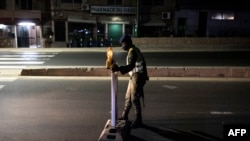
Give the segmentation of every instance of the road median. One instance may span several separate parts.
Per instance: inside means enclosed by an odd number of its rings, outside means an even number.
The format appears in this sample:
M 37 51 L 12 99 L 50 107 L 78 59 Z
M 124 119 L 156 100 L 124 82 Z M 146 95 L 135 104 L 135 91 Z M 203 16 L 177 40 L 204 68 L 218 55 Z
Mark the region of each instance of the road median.
M 150 77 L 213 77 L 217 77 L 224 78 L 222 77 L 237 78 L 250 78 L 250 67 L 148 67 L 148 73 Z M 28 68 L 23 69 L 20 73 L 21 76 L 110 76 L 110 70 L 103 67 L 64 67 L 60 68 Z M 119 73 L 120 76 L 127 76 L 127 74 L 123 75 Z

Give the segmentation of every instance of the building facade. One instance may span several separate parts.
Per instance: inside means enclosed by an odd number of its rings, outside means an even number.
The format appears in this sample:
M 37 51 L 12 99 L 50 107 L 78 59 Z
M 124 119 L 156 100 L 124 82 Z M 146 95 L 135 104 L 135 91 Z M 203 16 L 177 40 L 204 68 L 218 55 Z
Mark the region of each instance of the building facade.
M 246 1 L 242 0 L 234 1 L 230 2 L 225 0 L 216 1 L 218 0 L 204 0 L 200 1 L 194 0 L 177 0 L 175 13 L 174 26 L 175 32 L 175 36 L 184 37 L 250 37 L 250 29 L 249 25 L 250 21 L 250 9 Z
M 83 47 L 100 46 L 116 44 L 120 36 L 125 33 L 132 34 L 132 30 L 136 13 L 136 2 L 131 0 L 124 2 L 120 0 L 112 1 L 108 0 L 52 0 L 52 6 L 51 10 L 52 16 L 52 28 L 55 33 L 53 39 L 56 42 L 60 42 L 64 43 L 66 42 L 69 47 Z
M 133 0 L 68 0 L 52 0 L 52 27 L 55 34 L 53 38 L 55 42 L 67 42 L 67 46 L 73 47 L 104 46 L 117 45 L 120 37 L 124 34 L 128 34 L 132 36 L 138 37 L 147 36 L 164 36 L 169 34 L 173 27 L 172 20 L 169 15 L 173 13 L 174 5 L 174 0 L 160 0 L 156 1 L 150 0 L 137 1 Z M 166 15 L 162 16 L 163 12 Z
M 119 42 L 119 38 L 124 34 L 128 34 L 134 37 L 249 37 L 250 30 L 249 26 L 250 18 L 250 10 L 244 2 L 234 3 L 229 5 L 225 0 L 218 1 L 214 0 L 205 0 L 201 1 L 195 0 L 0 0 L 0 47 L 12 47 L 16 48 L 23 47 L 48 47 L 52 46 L 69 47 L 88 47 L 117 46 Z
M 0 47 L 12 47 L 16 48 L 23 47 L 27 47 L 32 48 L 41 47 L 42 43 L 42 31 L 41 27 L 42 23 L 42 16 L 46 13 L 45 11 L 51 7 L 47 5 L 48 2 L 41 0 L 1 0 L 0 3 Z

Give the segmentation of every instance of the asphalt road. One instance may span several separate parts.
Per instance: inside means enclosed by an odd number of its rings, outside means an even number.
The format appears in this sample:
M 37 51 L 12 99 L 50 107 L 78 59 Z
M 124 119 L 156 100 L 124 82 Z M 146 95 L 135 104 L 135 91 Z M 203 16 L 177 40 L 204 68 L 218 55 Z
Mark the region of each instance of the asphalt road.
M 66 66 L 105 66 L 106 52 L 102 51 L 87 51 L 69 52 L 65 51 L 63 52 L 57 51 L 53 52 L 49 51 L 48 52 L 24 51 L 20 50 L 15 52 L 7 51 L 0 51 L 0 68 L 19 67 L 23 68 L 27 66 Z M 155 52 L 151 51 L 149 52 L 143 52 L 148 66 L 210 66 L 217 66 L 224 67 L 222 66 L 242 67 L 246 67 L 250 66 L 250 51 L 231 51 L 195 52 L 177 52 L 159 51 Z M 114 57 L 120 66 L 126 64 L 126 52 L 120 51 L 114 53 Z
M 1 77 L 0 82 L 0 141 L 83 141 L 81 140 L 96 141 L 99 137 L 106 122 L 110 117 L 110 77 L 25 77 Z M 233 79 L 202 79 L 172 78 L 162 78 L 158 80 L 153 79 L 146 84 L 145 89 L 145 102 L 146 106 L 143 110 L 143 119 L 145 126 L 142 128 L 132 130 L 130 139 L 137 141 L 164 141 L 169 140 L 178 141 L 182 140 L 203 141 L 222 140 L 223 134 L 223 125 L 239 123 L 246 124 L 250 124 L 250 105 L 249 101 L 250 95 L 249 80 Z M 127 78 L 119 78 L 118 99 L 118 103 L 119 115 L 123 106 L 124 94 L 127 84 Z M 134 119 L 133 109 L 130 114 L 130 120 Z
M 147 62 L 148 66 L 250 66 L 250 62 L 246 60 L 250 60 L 250 52 L 144 52 L 144 56 Z M 104 66 L 106 57 L 106 52 L 73 52 L 75 53 L 69 52 L 65 52 L 57 55 L 45 64 L 50 65 L 63 65 L 70 66 L 68 65 L 79 66 Z M 126 52 L 115 52 L 114 58 L 120 65 L 124 65 L 126 62 Z

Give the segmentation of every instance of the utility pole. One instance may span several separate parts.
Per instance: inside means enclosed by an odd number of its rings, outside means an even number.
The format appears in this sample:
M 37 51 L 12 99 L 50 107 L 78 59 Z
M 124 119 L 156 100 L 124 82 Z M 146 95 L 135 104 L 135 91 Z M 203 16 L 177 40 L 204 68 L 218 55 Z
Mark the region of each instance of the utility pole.
M 141 7 L 141 0 L 137 0 L 137 5 L 136 18 L 135 31 L 135 35 L 136 37 L 140 37 L 140 13 L 141 9 L 140 11 Z

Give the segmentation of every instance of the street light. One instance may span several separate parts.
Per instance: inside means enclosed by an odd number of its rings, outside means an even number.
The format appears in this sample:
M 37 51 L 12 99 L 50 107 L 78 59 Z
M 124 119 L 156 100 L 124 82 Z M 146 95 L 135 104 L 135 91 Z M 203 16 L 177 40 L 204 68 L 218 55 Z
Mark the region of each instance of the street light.
M 34 26 L 36 24 L 32 22 L 21 22 L 19 23 L 18 24 L 18 25 L 23 26 Z
M 6 28 L 6 25 L 2 24 L 0 24 L 0 29 L 2 29 Z

